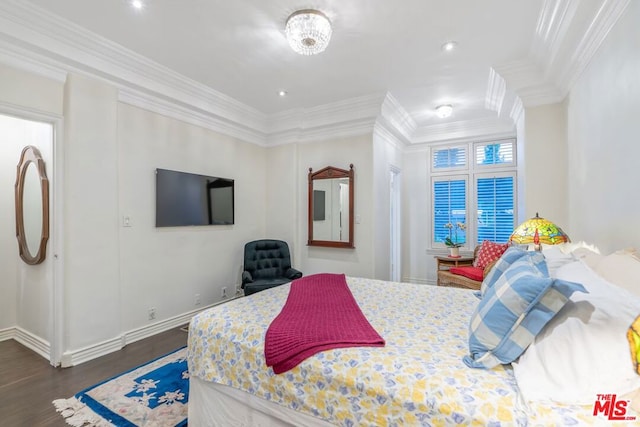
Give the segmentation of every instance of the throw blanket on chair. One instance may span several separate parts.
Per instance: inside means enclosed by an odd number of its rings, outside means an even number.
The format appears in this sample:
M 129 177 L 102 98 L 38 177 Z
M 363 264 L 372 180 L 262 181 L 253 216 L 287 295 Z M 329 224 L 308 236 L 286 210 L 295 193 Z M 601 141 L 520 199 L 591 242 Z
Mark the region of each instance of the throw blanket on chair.
M 291 284 L 289 295 L 283 309 L 272 322 L 267 330 L 265 340 L 265 357 L 267 366 L 272 366 L 276 374 L 292 369 L 305 359 L 324 350 L 348 347 L 381 347 L 385 345 L 385 341 L 375 330 L 364 316 L 347 285 L 344 274 L 317 274 L 294 280 Z

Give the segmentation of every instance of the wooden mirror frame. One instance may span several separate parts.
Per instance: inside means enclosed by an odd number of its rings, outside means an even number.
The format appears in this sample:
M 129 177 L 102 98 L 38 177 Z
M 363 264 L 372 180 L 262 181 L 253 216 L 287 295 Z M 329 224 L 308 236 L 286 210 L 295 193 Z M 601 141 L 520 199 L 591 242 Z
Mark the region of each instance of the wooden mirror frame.
M 347 170 L 329 166 L 322 169 L 314 173 L 312 171 L 309 167 L 308 178 L 308 246 L 315 246 L 341 248 L 355 248 L 354 243 L 354 175 L 353 164 L 349 164 L 351 169 Z M 349 188 L 349 193 L 348 197 L 349 201 L 348 221 L 349 225 L 349 236 L 348 241 L 339 241 L 315 240 L 313 236 L 313 184 L 314 180 L 331 179 L 335 178 L 348 178 Z
M 46 257 L 46 246 L 49 236 L 49 182 L 46 174 L 45 163 L 38 149 L 33 146 L 26 146 L 22 151 L 19 162 L 17 166 L 17 174 L 15 186 L 15 197 L 16 233 L 19 249 L 19 254 L 25 263 L 35 265 L 43 262 Z M 28 247 L 25 231 L 24 220 L 24 203 L 25 177 L 30 163 L 34 163 L 39 176 L 42 201 L 42 226 L 39 246 L 35 255 L 32 255 L 33 248 Z

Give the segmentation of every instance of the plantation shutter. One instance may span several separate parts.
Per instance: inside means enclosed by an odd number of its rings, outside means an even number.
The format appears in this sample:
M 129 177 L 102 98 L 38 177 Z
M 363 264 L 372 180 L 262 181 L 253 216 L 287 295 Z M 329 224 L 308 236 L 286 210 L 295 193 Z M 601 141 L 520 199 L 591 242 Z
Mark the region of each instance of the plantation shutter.
M 511 140 L 494 143 L 487 143 L 477 144 L 475 147 L 475 165 L 507 165 L 514 164 L 514 151 L 515 141 Z
M 435 180 L 433 184 L 433 204 L 434 210 L 433 214 L 434 222 L 434 243 L 443 243 L 444 239 L 449 236 L 449 229 L 444 226 L 449 223 L 454 225 L 459 222 L 466 224 L 466 190 L 467 184 L 465 179 L 455 180 Z M 458 243 L 464 244 L 466 241 L 466 232 L 461 230 L 457 230 Z
M 514 229 L 514 176 L 504 176 L 502 177 L 478 178 L 476 182 L 478 219 L 477 220 L 478 226 L 477 233 L 479 242 L 486 240 L 497 242 L 507 242 Z
M 466 147 L 453 147 L 451 148 L 447 148 L 437 149 L 433 151 L 433 168 L 438 169 L 460 167 L 466 166 L 467 162 Z

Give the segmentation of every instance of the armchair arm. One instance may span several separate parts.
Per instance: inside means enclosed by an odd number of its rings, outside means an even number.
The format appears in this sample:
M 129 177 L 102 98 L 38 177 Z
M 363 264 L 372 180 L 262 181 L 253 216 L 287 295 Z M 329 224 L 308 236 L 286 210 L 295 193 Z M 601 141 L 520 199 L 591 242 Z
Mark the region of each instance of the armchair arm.
M 289 268 L 284 274 L 286 278 L 290 279 L 291 280 L 297 279 L 302 277 L 303 273 L 298 270 L 293 268 Z
M 253 282 L 253 279 L 251 274 L 247 271 L 243 271 L 242 276 L 242 286 L 240 287 L 244 288 L 244 284 L 249 283 Z

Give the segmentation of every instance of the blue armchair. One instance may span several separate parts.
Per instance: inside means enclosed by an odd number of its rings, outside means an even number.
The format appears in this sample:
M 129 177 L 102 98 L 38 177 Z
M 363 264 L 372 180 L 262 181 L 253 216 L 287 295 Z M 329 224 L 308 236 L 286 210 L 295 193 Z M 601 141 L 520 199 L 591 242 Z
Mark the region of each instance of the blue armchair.
M 242 274 L 242 286 L 245 295 L 250 295 L 257 292 L 284 284 L 301 277 L 303 273 L 291 267 L 290 254 L 288 244 L 282 240 L 263 239 L 247 243 L 244 248 L 244 270 Z

